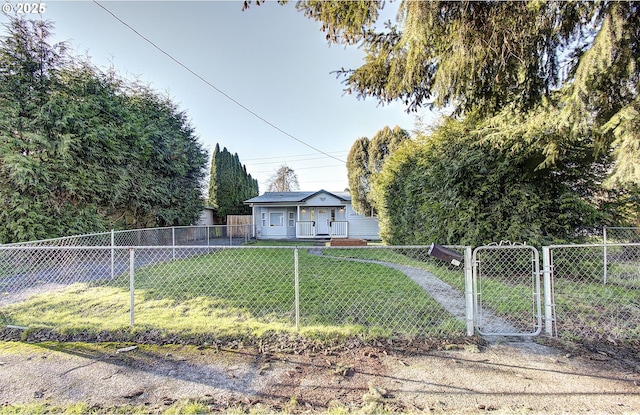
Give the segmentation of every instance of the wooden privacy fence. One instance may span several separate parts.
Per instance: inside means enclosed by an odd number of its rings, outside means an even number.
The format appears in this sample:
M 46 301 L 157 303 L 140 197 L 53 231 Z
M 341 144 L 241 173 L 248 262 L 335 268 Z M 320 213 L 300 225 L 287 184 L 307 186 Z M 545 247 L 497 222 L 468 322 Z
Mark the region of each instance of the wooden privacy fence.
M 246 237 L 251 236 L 252 215 L 227 215 L 228 236 L 233 237 Z

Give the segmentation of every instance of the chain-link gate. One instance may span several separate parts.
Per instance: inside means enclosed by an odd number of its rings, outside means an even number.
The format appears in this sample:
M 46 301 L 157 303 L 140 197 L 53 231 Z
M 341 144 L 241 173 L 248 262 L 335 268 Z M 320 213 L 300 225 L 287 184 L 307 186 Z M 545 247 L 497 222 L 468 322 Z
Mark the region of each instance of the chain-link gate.
M 473 252 L 473 278 L 475 305 L 475 325 L 478 333 L 484 335 L 533 336 L 540 334 L 542 326 L 539 260 L 538 252 L 534 247 L 519 245 L 490 245 L 476 248 Z

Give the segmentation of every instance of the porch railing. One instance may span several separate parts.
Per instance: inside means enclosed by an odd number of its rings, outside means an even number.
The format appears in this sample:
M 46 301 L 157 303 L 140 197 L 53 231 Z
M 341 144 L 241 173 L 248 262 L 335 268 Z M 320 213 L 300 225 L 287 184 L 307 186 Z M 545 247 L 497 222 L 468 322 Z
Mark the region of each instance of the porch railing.
M 296 238 L 313 238 L 317 236 L 316 226 L 315 225 L 315 221 L 297 221 L 296 224 Z
M 333 221 L 330 225 L 330 236 L 333 238 L 347 238 L 348 236 L 348 222 L 346 221 Z
M 318 237 L 317 230 L 316 221 L 298 221 L 296 224 L 296 238 L 314 238 Z M 332 238 L 348 238 L 348 221 L 331 221 L 329 228 L 329 236 Z M 324 234 L 323 237 L 327 237 Z

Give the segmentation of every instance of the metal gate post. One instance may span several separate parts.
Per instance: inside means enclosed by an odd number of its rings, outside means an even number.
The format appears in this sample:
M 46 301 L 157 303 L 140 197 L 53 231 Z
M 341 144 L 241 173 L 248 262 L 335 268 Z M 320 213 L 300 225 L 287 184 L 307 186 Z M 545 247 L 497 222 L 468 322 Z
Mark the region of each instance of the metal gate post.
M 553 315 L 554 303 L 552 285 L 552 268 L 550 250 L 549 246 L 542 246 L 543 268 L 543 283 L 544 291 L 545 317 L 545 333 L 551 337 L 553 334 L 554 319 Z
M 473 336 L 475 332 L 475 324 L 474 301 L 473 277 L 472 248 L 468 246 L 465 249 L 464 253 L 465 275 L 465 289 L 466 311 L 466 318 L 467 336 Z

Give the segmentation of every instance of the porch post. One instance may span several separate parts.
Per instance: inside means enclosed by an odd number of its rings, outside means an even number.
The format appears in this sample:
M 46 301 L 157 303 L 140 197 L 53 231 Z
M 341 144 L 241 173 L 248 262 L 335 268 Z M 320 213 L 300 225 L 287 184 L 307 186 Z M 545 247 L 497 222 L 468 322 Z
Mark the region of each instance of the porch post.
M 256 236 L 256 206 L 252 204 L 252 229 L 252 237 L 256 239 L 257 239 Z

